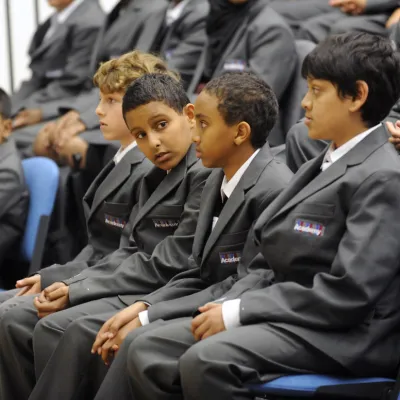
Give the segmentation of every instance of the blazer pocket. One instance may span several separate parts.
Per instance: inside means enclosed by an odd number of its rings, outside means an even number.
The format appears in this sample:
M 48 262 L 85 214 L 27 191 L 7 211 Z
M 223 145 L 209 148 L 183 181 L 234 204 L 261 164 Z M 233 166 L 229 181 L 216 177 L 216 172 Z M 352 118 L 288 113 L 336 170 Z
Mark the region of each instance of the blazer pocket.
M 103 208 L 105 214 L 107 214 L 118 217 L 125 217 L 129 215 L 131 211 L 130 207 L 128 203 L 118 203 L 104 201 Z
M 239 232 L 226 234 L 221 235 L 217 242 L 217 247 L 225 247 L 227 246 L 231 248 L 232 246 L 236 246 L 240 244 L 242 248 L 243 247 L 247 237 L 249 230 Z
M 157 205 L 159 206 L 154 207 L 149 214 L 150 219 L 151 218 L 169 218 L 180 219 L 182 213 L 184 208 L 183 205 Z
M 308 202 L 300 204 L 294 208 L 293 213 L 300 215 L 319 216 L 331 218 L 334 216 L 335 210 L 335 204 L 313 203 L 306 203 Z

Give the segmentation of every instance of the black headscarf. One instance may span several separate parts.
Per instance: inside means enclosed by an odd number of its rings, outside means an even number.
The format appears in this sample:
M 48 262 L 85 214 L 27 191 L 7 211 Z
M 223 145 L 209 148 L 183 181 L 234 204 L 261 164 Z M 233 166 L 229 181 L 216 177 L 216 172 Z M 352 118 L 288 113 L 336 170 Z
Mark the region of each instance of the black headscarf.
M 209 0 L 210 6 L 210 10 L 207 18 L 206 29 L 209 41 L 209 51 L 207 57 L 206 64 L 204 72 L 204 76 L 209 79 L 211 78 L 216 68 L 221 57 L 230 41 L 237 30 L 239 28 L 251 7 L 257 0 L 248 0 L 247 2 L 240 4 L 234 4 L 227 0 Z

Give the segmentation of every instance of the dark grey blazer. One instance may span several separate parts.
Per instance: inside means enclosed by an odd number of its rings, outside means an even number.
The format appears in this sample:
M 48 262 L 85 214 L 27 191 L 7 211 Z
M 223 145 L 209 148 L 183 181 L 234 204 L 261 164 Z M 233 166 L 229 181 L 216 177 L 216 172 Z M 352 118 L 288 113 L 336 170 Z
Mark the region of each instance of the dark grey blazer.
M 11 248 L 22 236 L 25 230 L 25 226 L 28 210 L 29 196 L 24 177 L 20 158 L 13 139 L 11 137 L 0 145 L 0 270 L 2 267 L 2 263 L 7 253 Z
M 59 25 L 54 33 L 47 41 L 43 40 L 50 26 L 50 19 L 40 25 L 34 36 L 29 49 L 30 65 L 32 76 L 28 81 L 23 82 L 20 88 L 12 97 L 13 109 L 14 113 L 28 104 L 32 107 L 37 106 L 43 109 L 44 117 L 47 118 L 51 116 L 41 104 L 65 98 L 74 95 L 83 89 L 90 71 L 89 67 L 91 50 L 95 42 L 99 30 L 104 19 L 104 14 L 97 0 L 86 0 L 76 8 L 63 24 Z
M 164 287 L 141 299 L 152 305 L 149 309 L 149 320 L 154 321 L 158 319 L 171 319 L 191 315 L 197 308 L 213 298 L 210 294 L 215 292 L 219 283 L 237 274 L 238 264 L 246 264 L 255 257 L 254 249 L 244 248 L 249 229 L 263 211 L 287 185 L 292 176 L 290 170 L 281 162 L 273 158 L 267 143 L 253 160 L 224 206 L 214 230 L 210 232 L 213 218 L 213 204 L 220 200 L 220 190 L 224 174 L 220 169 L 215 170 L 208 179 L 203 192 L 199 220 L 196 231 L 191 260 L 193 265 L 191 269 L 176 276 Z M 203 290 L 214 285 L 213 290 Z
M 398 328 L 400 321 L 400 225 L 398 221 L 400 198 L 400 160 L 393 146 L 388 142 L 385 129 L 378 128 L 325 171 L 320 171 L 324 153 L 302 166 L 288 187 L 260 217 L 255 227 L 255 236 L 265 260 L 265 274 L 274 273 L 274 283 L 265 281 L 258 290 L 249 290 L 241 295 L 240 318 L 242 324 L 269 323 L 290 334 L 292 339 L 313 347 L 346 368 L 351 373 L 363 376 L 395 376 L 400 356 L 397 350 L 400 337 Z M 235 285 L 225 297 L 230 298 L 239 296 Z M 246 276 L 239 291 L 243 291 Z
M 155 167 L 143 180 L 138 202 L 133 211 L 129 222 L 125 228 L 132 233 L 128 243 L 125 238 L 121 239 L 121 248 L 105 258 L 92 267 L 65 282 L 70 286 L 69 297 L 71 306 L 92 300 L 117 295 L 146 294 L 155 290 L 167 283 L 173 276 L 187 268 L 187 260 L 190 256 L 199 212 L 201 194 L 206 180 L 211 170 L 204 168 L 199 160 L 195 156 L 195 151 L 193 145 L 181 163 L 168 174 Z M 123 301 L 130 302 L 129 296 Z
M 266 81 L 272 88 L 280 101 L 293 76 L 297 62 L 297 56 L 293 34 L 284 20 L 272 8 L 265 5 L 266 1 L 259 1 L 252 9 L 251 13 L 246 17 L 222 55 L 213 76 L 216 77 L 229 70 L 248 70 L 254 72 Z M 193 99 L 197 88 L 203 75 L 208 49 L 207 43 L 197 64 L 197 68 L 188 89 L 189 96 Z M 271 145 L 275 145 L 275 134 L 280 136 L 280 132 L 272 132 L 269 138 Z
M 137 147 L 127 153 L 116 166 L 112 160 L 95 179 L 85 195 L 83 201 L 88 233 L 88 244 L 73 261 L 69 262 L 65 265 L 53 265 L 40 271 L 42 289 L 55 282 L 69 278 L 88 268 L 107 255 L 118 249 L 121 236 L 127 232 L 123 229 L 128 221 L 129 216 L 138 199 L 139 190 L 143 178 L 151 168 L 152 164 Z
M 398 7 L 399 7 L 399 3 L 398 0 L 367 0 L 366 3 L 366 8 L 365 13 L 375 14 L 378 13 L 391 12 Z

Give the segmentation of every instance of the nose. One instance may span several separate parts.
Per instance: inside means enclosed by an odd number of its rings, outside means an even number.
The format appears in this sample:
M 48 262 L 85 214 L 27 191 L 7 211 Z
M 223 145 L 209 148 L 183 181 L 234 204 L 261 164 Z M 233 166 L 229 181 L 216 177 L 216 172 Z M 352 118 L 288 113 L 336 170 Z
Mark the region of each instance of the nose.
M 301 104 L 302 108 L 306 110 L 310 110 L 311 108 L 311 101 L 309 92 L 307 92 L 305 96 L 303 98 L 301 102 Z
M 95 111 L 98 116 L 104 116 L 104 114 L 101 101 L 100 101 Z
M 198 128 L 194 128 L 192 131 L 192 141 L 197 144 L 200 143 L 200 137 L 199 130 Z
M 147 134 L 148 138 L 148 142 L 150 146 L 153 150 L 155 150 L 159 149 L 161 145 L 161 141 L 159 136 L 157 133 L 151 132 Z

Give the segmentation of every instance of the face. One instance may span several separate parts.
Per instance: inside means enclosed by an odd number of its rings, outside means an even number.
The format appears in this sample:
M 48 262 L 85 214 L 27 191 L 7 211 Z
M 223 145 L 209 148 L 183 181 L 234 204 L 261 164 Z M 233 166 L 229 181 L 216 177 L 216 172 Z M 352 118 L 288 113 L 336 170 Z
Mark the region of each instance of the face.
M 161 102 L 151 102 L 128 112 L 125 116 L 126 123 L 131 133 L 137 141 L 137 145 L 150 161 L 160 168 L 167 171 L 177 166 L 185 156 L 191 144 L 191 135 L 195 125 L 193 106 L 190 104 L 186 106 L 182 115 L 179 114 L 173 109 Z
M 197 98 L 195 104 L 196 128 L 196 132 L 193 136 L 193 140 L 196 145 L 196 153 L 198 158 L 201 158 L 203 165 L 209 168 L 224 168 L 228 162 L 229 158 L 235 151 L 237 147 L 234 142 L 237 134 L 237 126 L 227 126 L 218 109 L 219 103 L 217 97 L 211 95 L 203 91 Z
M 12 123 L 11 119 L 5 119 L 0 115 L 0 143 L 3 143 L 5 139 L 9 137 L 11 133 L 12 129 Z
M 344 127 L 348 126 L 352 118 L 353 102 L 352 98 L 342 98 L 338 95 L 336 87 L 329 81 L 317 79 L 308 79 L 308 91 L 302 101 L 302 106 L 305 110 L 306 119 L 305 122 L 309 131 L 309 136 L 313 139 L 334 140 L 343 132 Z
M 122 102 L 124 94 L 119 92 L 107 94 L 100 91 L 100 100 L 95 113 L 98 115 L 100 123 L 100 128 L 106 140 L 116 140 L 121 142 L 121 146 L 125 147 L 134 141 L 135 139 L 131 134 L 124 121 L 122 111 Z
M 59 11 L 65 8 L 71 4 L 75 0 L 48 0 L 48 4 L 52 7 Z

